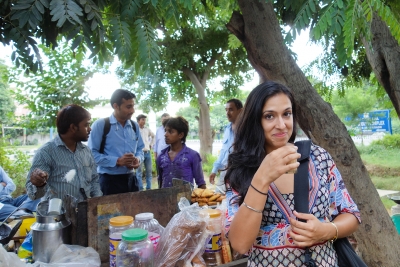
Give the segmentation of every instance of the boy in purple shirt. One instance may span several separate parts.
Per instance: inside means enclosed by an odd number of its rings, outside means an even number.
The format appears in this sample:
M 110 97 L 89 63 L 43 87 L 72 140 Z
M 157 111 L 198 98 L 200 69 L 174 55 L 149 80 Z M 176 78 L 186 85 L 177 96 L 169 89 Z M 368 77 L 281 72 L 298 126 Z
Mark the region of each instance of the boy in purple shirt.
M 189 126 L 187 120 L 180 116 L 176 118 L 170 118 L 165 125 L 165 143 L 170 146 L 164 149 L 163 149 L 157 159 L 158 177 L 159 188 L 172 187 L 172 179 L 177 178 L 194 184 L 194 180 L 199 188 L 206 188 L 206 183 L 204 179 L 200 156 L 199 153 L 189 148 L 185 144 L 186 138 L 189 131 Z

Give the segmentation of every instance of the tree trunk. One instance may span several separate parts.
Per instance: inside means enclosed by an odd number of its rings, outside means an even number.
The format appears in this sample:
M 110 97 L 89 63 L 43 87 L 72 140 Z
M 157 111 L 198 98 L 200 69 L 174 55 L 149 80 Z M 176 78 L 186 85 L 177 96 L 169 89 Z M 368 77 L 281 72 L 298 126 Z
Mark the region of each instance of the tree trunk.
M 213 143 L 211 127 L 210 119 L 209 106 L 207 100 L 205 96 L 205 89 L 207 78 L 203 77 L 202 81 L 200 81 L 193 71 L 187 68 L 183 68 L 183 72 L 188 76 L 195 88 L 198 96 L 198 103 L 200 108 L 199 125 L 200 152 L 201 157 L 204 161 L 206 159 L 205 154 L 212 154 L 212 143 Z
M 333 157 L 342 175 L 349 192 L 357 204 L 361 212 L 362 222 L 358 230 L 354 235 L 357 240 L 359 249 L 367 265 L 371 267 L 377 266 L 397 267 L 400 260 L 400 254 L 397 250 L 400 246 L 400 239 L 388 213 L 384 207 L 354 144 L 344 125 L 332 110 L 331 106 L 320 97 L 295 62 L 284 43 L 279 23 L 274 11 L 272 4 L 257 0 L 238 0 L 241 14 L 235 11 L 226 27 L 242 41 L 248 53 L 249 60 L 263 80 L 272 80 L 281 82 L 291 88 L 295 98 L 300 126 L 313 142 L 325 148 Z
M 361 38 L 365 47 L 368 60 L 380 84 L 382 85 L 389 96 L 399 118 L 400 118 L 400 47 L 398 43 L 391 33 L 386 23 L 382 21 L 380 17 L 375 13 L 374 13 L 371 25 L 371 31 L 372 39 L 370 44 L 365 38 Z

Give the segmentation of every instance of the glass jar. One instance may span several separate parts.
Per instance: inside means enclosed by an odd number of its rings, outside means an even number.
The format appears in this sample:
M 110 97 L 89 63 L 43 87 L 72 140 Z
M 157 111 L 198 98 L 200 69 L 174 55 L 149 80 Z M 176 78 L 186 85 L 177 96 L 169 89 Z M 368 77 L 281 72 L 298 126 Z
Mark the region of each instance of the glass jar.
M 116 251 L 119 244 L 122 238 L 122 232 L 128 229 L 133 228 L 133 217 L 131 216 L 118 216 L 110 219 L 109 224 L 109 239 L 110 261 L 110 267 L 116 267 Z
M 205 262 L 207 267 L 212 266 L 217 266 L 222 265 L 222 244 L 221 235 L 222 231 L 221 226 L 221 211 L 214 209 L 208 209 L 203 212 L 207 212 L 210 218 L 207 227 L 208 230 L 212 232 L 212 236 L 206 243 L 205 252 L 204 250 L 203 258 Z
M 153 213 L 148 212 L 146 213 L 140 213 L 135 216 L 134 228 L 140 228 L 148 231 L 148 235 L 150 240 L 153 244 L 155 250 L 158 243 L 161 235 L 164 229 L 158 222 L 154 217 Z
M 148 233 L 145 229 L 134 228 L 124 231 L 122 234 L 122 240 L 118 246 L 117 251 L 117 267 L 153 267 L 154 253 L 153 246 L 151 242 L 148 238 Z

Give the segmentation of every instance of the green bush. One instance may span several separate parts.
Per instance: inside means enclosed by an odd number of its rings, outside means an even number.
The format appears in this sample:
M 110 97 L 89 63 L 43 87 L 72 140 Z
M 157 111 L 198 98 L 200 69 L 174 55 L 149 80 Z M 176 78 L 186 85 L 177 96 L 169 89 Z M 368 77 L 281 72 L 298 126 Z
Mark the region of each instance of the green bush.
M 29 156 L 14 147 L 10 146 L 6 146 L 5 140 L 0 139 L 0 165 L 17 186 L 16 190 L 12 193 L 13 197 L 15 197 L 25 193 L 25 185 L 27 172 L 28 172 L 30 167 Z M 15 159 L 9 159 L 13 157 Z
M 400 134 L 395 134 L 391 135 L 386 135 L 380 140 L 373 141 L 372 144 L 381 145 L 385 147 L 386 148 L 400 148 Z
M 211 172 L 213 167 L 214 162 L 217 160 L 217 156 L 215 156 L 211 154 L 207 154 L 205 160 L 203 160 L 202 169 L 203 167 L 203 172 L 207 174 L 208 176 Z

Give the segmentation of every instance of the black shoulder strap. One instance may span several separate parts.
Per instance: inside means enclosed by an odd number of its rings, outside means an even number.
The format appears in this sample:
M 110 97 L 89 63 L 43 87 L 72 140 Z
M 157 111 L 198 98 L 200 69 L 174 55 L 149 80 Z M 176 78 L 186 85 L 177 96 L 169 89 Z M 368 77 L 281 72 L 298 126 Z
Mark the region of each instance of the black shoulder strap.
M 309 187 L 308 170 L 308 166 L 311 144 L 311 140 L 306 140 L 302 141 L 299 141 L 294 144 L 298 147 L 298 151 L 301 155 L 300 159 L 298 159 L 300 165 L 297 170 L 294 176 L 294 199 L 295 211 L 303 213 L 309 213 Z
M 129 120 L 131 121 L 133 131 L 136 133 L 136 125 L 133 120 Z
M 306 140 L 302 141 L 299 141 L 295 143 L 301 156 L 299 160 L 300 164 L 294 177 L 294 205 L 297 212 L 305 213 L 309 213 L 309 189 L 308 168 L 309 158 L 311 146 L 311 140 Z M 316 263 L 312 257 L 312 253 L 307 246 L 304 253 L 305 259 L 305 266 L 310 267 L 316 267 Z
M 105 123 L 104 125 L 102 139 L 99 151 L 101 153 L 105 152 L 104 151 L 105 143 L 107 134 L 109 133 L 111 126 L 109 117 L 105 118 L 104 119 Z

